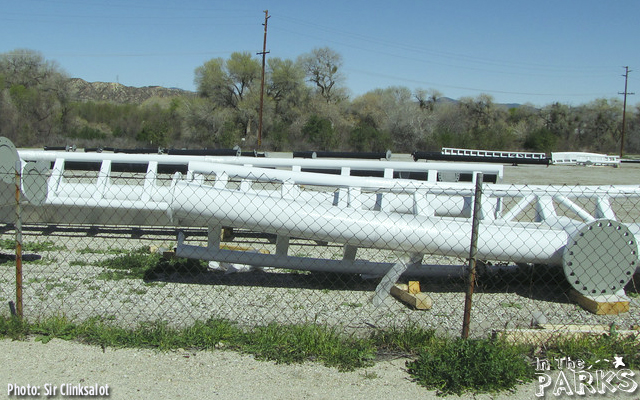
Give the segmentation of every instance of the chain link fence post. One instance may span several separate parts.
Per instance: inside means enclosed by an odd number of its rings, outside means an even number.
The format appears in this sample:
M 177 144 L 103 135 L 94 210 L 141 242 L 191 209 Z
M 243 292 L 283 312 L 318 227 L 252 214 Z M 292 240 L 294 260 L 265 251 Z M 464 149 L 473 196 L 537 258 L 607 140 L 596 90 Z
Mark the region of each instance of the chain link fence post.
M 21 318 L 23 317 L 22 276 L 22 235 L 21 212 L 20 202 L 21 200 L 21 162 L 19 159 L 15 164 L 15 189 L 16 211 L 16 221 L 15 228 L 16 246 L 15 250 L 16 254 L 16 315 Z
M 466 288 L 462 335 L 462 339 L 467 339 L 469 335 L 470 325 L 470 317 L 472 305 L 472 299 L 476 277 L 476 268 L 477 246 L 479 222 L 481 215 L 481 204 L 483 177 L 483 173 L 476 173 L 476 180 L 473 212 L 472 219 L 471 239 L 469 261 L 469 270 L 467 276 L 467 283 Z

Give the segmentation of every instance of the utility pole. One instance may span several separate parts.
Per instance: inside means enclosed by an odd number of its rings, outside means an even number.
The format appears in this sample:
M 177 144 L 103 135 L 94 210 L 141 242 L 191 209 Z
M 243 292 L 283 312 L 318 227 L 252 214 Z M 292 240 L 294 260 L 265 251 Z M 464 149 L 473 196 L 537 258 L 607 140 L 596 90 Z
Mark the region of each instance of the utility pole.
M 630 71 L 628 66 L 625 66 L 625 75 L 621 75 L 625 77 L 625 85 L 624 92 L 619 92 L 618 94 L 624 94 L 623 107 L 623 112 L 622 125 L 621 138 L 620 155 L 621 160 L 623 156 L 624 142 L 625 137 L 626 119 L 626 109 L 627 95 L 633 95 L 636 93 L 629 93 L 627 89 L 628 75 Z
M 264 30 L 263 51 L 257 54 L 262 56 L 262 69 L 261 84 L 260 101 L 259 116 L 258 139 L 258 148 L 261 148 L 262 142 L 263 113 L 264 88 L 265 82 L 265 59 L 268 52 L 266 51 L 267 31 L 267 24 L 270 17 L 268 14 L 268 10 L 264 10 L 265 16 L 264 26 Z

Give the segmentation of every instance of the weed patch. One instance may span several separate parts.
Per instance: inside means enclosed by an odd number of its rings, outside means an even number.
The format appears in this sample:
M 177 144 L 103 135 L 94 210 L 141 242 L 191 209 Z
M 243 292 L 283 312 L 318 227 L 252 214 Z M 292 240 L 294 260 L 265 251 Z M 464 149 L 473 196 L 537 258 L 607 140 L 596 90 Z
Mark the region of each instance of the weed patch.
M 23 242 L 22 247 L 23 251 L 33 252 L 37 253 L 45 251 L 55 251 L 66 250 L 65 246 L 56 245 L 53 241 L 43 241 L 41 242 Z M 16 249 L 16 241 L 13 239 L 0 239 L 0 248 L 7 249 Z
M 421 351 L 426 350 L 438 345 L 443 340 L 436 337 L 435 330 L 426 330 L 416 325 L 410 325 L 402 328 L 394 327 L 383 330 L 376 330 L 371 335 L 371 339 L 380 352 L 400 352 L 409 355 L 416 355 Z
M 370 365 L 376 353 L 375 348 L 370 340 L 350 338 L 343 338 L 335 330 L 323 326 L 310 324 L 300 325 L 286 325 L 270 324 L 267 326 L 259 327 L 245 336 L 243 350 L 255 355 L 258 359 L 272 360 L 277 362 L 288 363 L 301 362 L 309 360 L 317 360 L 327 366 L 336 367 L 340 370 L 346 371 Z
M 149 253 L 143 250 L 136 250 L 127 254 L 104 260 L 98 263 L 98 266 L 105 268 L 106 270 L 99 274 L 97 278 L 107 280 L 134 279 L 143 279 L 146 271 L 152 269 L 160 260 L 160 255 Z
M 120 328 L 96 317 L 78 324 L 74 323 L 63 317 L 56 317 L 30 324 L 16 317 L 0 319 L 0 337 L 9 337 L 19 339 L 36 334 L 36 340 L 46 343 L 54 338 L 79 340 L 84 343 L 98 345 L 104 347 L 121 347 L 154 348 L 161 350 L 184 349 L 198 349 L 205 350 L 217 348 L 233 349 L 252 354 L 258 359 L 271 360 L 281 363 L 288 363 L 308 361 L 319 361 L 325 365 L 345 371 L 370 365 L 375 355 L 375 348 L 369 340 L 344 338 L 334 330 L 312 324 L 298 325 L 278 325 L 274 324 L 249 330 L 243 330 L 232 322 L 221 319 L 214 319 L 204 322 L 197 322 L 190 327 L 182 329 L 171 328 L 163 322 L 143 324 L 134 329 Z
M 456 339 L 444 341 L 441 345 L 431 349 L 421 351 L 415 361 L 407 362 L 408 372 L 420 384 L 441 394 L 461 394 L 465 392 L 473 392 L 480 393 L 514 389 L 516 385 L 533 379 L 534 373 L 534 367 L 523 357 L 523 348 L 506 344 L 502 342 L 483 339 L 473 340 Z
M 163 258 L 158 254 L 150 253 L 144 248 L 99 262 L 98 266 L 106 269 L 98 275 L 98 279 L 109 280 L 132 279 L 142 279 L 146 281 L 153 281 L 173 274 L 177 274 L 191 277 L 207 271 L 206 263 L 200 260 L 185 259 L 181 258 L 168 260 Z
M 586 365 L 595 365 L 601 369 L 606 369 L 611 368 L 612 364 L 602 362 L 602 360 L 610 360 L 614 356 L 622 356 L 627 368 L 634 370 L 640 368 L 640 342 L 637 336 L 629 336 L 622 338 L 616 333 L 615 328 L 607 335 L 603 335 L 595 337 L 580 337 L 561 339 L 551 344 L 547 345 L 541 356 L 550 360 L 555 358 L 570 357 L 573 359 L 580 359 L 584 361 Z

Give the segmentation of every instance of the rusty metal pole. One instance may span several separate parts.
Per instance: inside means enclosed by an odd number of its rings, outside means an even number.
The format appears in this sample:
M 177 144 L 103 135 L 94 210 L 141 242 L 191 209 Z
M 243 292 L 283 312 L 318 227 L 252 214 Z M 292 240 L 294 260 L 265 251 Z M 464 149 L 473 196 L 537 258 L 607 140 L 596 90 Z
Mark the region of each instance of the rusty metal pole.
M 477 245 L 479 224 L 481 213 L 481 204 L 483 177 L 483 173 L 476 173 L 476 182 L 474 204 L 472 219 L 471 242 L 469 260 L 469 268 L 467 278 L 467 286 L 466 290 L 464 312 L 462 332 L 462 338 L 467 339 L 469 335 L 471 310 L 472 306 L 472 299 L 476 277 Z
M 16 225 L 15 223 L 16 250 L 16 315 L 22 318 L 23 316 L 22 278 L 22 237 L 21 214 L 20 200 L 21 184 L 21 161 L 17 160 L 15 166 L 15 172 L 16 188 L 15 192 L 16 208 Z

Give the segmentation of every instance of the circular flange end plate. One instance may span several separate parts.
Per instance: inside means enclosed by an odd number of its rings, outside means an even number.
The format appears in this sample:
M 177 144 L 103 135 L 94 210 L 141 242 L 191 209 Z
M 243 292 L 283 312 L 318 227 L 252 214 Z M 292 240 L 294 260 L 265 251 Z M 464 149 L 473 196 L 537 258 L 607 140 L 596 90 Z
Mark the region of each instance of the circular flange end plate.
M 15 172 L 16 162 L 20 159 L 16 148 L 10 140 L 4 137 L 0 137 L 0 180 L 7 184 L 15 183 Z
M 22 173 L 22 189 L 25 197 L 31 204 L 38 205 L 43 204 L 46 199 L 48 191 L 48 186 L 47 182 L 50 172 L 46 163 L 42 161 L 35 162 L 27 162 L 24 166 Z
M 617 221 L 603 219 L 587 223 L 570 237 L 563 253 L 563 267 L 566 278 L 577 291 L 584 295 L 593 296 L 614 294 L 625 287 L 633 275 L 638 265 L 638 245 L 634 236 L 627 226 Z

